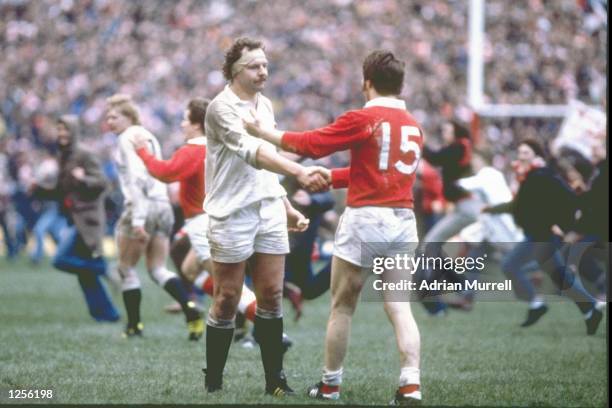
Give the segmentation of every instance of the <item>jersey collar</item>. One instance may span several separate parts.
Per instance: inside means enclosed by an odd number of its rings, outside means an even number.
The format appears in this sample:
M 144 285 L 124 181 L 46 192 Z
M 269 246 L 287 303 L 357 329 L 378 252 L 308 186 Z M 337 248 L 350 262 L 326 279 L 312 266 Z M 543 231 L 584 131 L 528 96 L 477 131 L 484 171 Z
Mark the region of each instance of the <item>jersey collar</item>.
M 201 137 L 196 137 L 188 140 L 187 143 L 187 144 L 198 145 L 206 145 L 206 137 L 204 136 L 199 136 Z
M 231 103 L 237 105 L 252 105 L 252 103 L 248 101 L 241 100 L 231 89 L 229 84 L 226 84 L 224 91 L 226 92 Z M 257 106 L 259 101 L 259 97 L 260 93 L 258 92 L 256 96 L 256 100 L 255 105 Z
M 365 104 L 365 108 L 377 106 L 379 107 L 383 107 L 399 109 L 406 110 L 406 106 L 405 101 L 396 98 L 388 97 L 378 97 L 373 99 L 372 99 Z

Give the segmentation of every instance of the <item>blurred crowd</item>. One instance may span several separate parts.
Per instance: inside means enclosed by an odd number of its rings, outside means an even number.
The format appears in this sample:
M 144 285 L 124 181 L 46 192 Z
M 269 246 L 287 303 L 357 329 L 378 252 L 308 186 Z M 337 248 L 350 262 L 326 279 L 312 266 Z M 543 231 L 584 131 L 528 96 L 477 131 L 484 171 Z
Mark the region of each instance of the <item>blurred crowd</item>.
M 100 155 L 109 179 L 117 180 L 111 158 L 115 140 L 103 123 L 104 99 L 117 91 L 131 94 L 140 106 L 144 124 L 161 140 L 166 158 L 182 141 L 178 128 L 186 101 L 195 96 L 212 97 L 225 85 L 221 70 L 223 52 L 234 38 L 245 34 L 265 39 L 271 74 L 265 93 L 274 103 L 279 128 L 300 129 L 321 126 L 346 110 L 362 106 L 360 61 L 372 48 L 391 48 L 408 63 L 403 97 L 435 146 L 443 122 L 454 117 L 469 122 L 471 115 L 466 99 L 468 52 L 468 0 L 378 0 L 249 1 L 235 0 L 122 1 L 102 0 L 7 0 L 0 2 L 0 44 L 3 60 L 0 69 L 0 190 L 0 212 L 4 229 L 15 236 L 32 229 L 47 206 L 29 199 L 29 186 L 53 175 L 53 156 L 52 123 L 57 114 L 72 113 L 81 116 L 86 143 Z M 509 3 L 504 0 L 486 0 L 485 87 L 486 102 L 564 104 L 574 98 L 589 104 L 602 105 L 607 89 L 607 22 L 597 20 L 596 0 L 521 0 Z M 549 140 L 559 130 L 559 119 L 510 119 L 483 122 L 481 142 L 492 150 L 495 167 L 508 170 L 511 158 L 504 153 L 524 135 Z M 115 193 L 108 198 L 109 232 L 122 199 Z M 330 167 L 344 164 L 346 156 L 338 155 L 324 163 Z

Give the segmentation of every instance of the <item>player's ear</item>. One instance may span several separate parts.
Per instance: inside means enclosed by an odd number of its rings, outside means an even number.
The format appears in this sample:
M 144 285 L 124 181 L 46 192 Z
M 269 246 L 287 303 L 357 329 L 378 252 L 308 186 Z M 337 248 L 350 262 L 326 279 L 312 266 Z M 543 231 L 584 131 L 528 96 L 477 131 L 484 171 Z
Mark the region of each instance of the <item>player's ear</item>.
M 364 80 L 362 84 L 362 91 L 365 92 L 371 87 L 371 81 L 369 80 Z

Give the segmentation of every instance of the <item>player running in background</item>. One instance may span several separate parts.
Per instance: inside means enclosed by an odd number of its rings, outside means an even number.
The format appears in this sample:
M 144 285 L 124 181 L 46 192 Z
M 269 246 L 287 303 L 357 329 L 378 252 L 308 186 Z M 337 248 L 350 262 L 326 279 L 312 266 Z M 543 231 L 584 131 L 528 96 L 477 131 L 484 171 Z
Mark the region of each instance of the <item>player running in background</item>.
M 327 184 L 321 175 L 279 155 L 272 145 L 247 134 L 242 125 L 242 118 L 247 118 L 250 109 L 256 110 L 268 127 L 275 124 L 271 101 L 261 94 L 268 76 L 268 62 L 261 42 L 247 38 L 238 38 L 231 46 L 225 56 L 223 72 L 229 83 L 213 100 L 209 106 L 205 122 L 205 132 L 207 137 L 205 209 L 210 219 L 208 233 L 213 263 L 214 293 L 213 302 L 208 314 L 206 337 L 206 376 L 205 383 L 208 393 L 222 389 L 223 372 L 234 333 L 236 312 L 244 282 L 247 260 L 250 265 L 257 306 L 254 330 L 260 347 L 265 376 L 265 393 L 280 396 L 294 393 L 287 383 L 283 368 L 282 334 L 283 330 L 282 295 L 285 254 L 289 253 L 288 228 L 303 230 L 309 223 L 289 202 L 276 174 L 268 170 L 277 171 L 296 177 L 301 184 L 322 187 Z
M 447 203 L 453 203 L 453 209 L 445 214 L 440 220 L 436 222 L 423 238 L 423 251 L 426 257 L 438 257 L 442 255 L 442 247 L 444 243 L 457 234 L 464 228 L 477 221 L 480 210 L 484 205 L 478 197 L 458 185 L 457 180 L 470 175 L 472 171 L 471 166 L 472 144 L 469 130 L 464 124 L 456 120 L 452 120 L 442 125 L 442 137 L 444 144 L 441 148 L 435 150 L 426 145 L 423 149 L 423 158 L 431 164 L 440 168 L 442 178 L 444 198 Z M 423 268 L 418 273 L 418 279 L 433 281 L 445 279 L 449 281 L 463 284 L 466 276 L 442 269 L 430 268 Z M 421 294 L 424 306 L 431 315 L 442 315 L 446 313 L 446 305 L 442 302 L 438 291 L 423 291 Z
M 343 372 L 343 363 L 347 350 L 352 318 L 366 275 L 365 270 L 373 265 L 364 255 L 361 248 L 373 242 L 385 243 L 412 255 L 418 241 L 413 204 L 412 188 L 423 142 L 423 135 L 419 125 L 407 111 L 404 101 L 399 99 L 403 84 L 404 63 L 396 59 L 391 51 L 377 50 L 368 55 L 363 64 L 363 90 L 367 103 L 363 109 L 347 112 L 330 125 L 317 130 L 298 133 L 273 130 L 258 118 L 253 122 L 245 121 L 245 127 L 251 133 L 297 154 L 317 158 L 339 151 L 351 149 L 351 168 L 332 170 L 328 175 L 335 188 L 348 186 L 347 206 L 336 232 L 331 281 L 332 301 L 325 342 L 325 363 L 322 380 L 308 390 L 308 395 L 321 399 L 339 399 Z M 420 335 L 408 301 L 396 301 L 389 292 L 385 292 L 384 308 L 394 328 L 400 359 L 399 387 L 392 402 L 398 404 L 421 401 L 419 362 L 420 354 Z
M 516 245 L 512 251 L 508 253 L 502 264 L 503 271 L 513 279 L 515 292 L 518 297 L 529 302 L 528 316 L 521 326 L 527 327 L 536 323 L 548 310 L 543 298 L 537 295 L 535 288 L 522 272 L 522 266 L 534 259 L 548 275 L 560 291 L 574 301 L 584 316 L 587 334 L 594 335 L 603 317 L 602 310 L 606 303 L 599 303 L 585 290 L 580 281 L 571 273 L 559 251 L 562 243 L 562 228 L 567 231 L 574 227 L 577 204 L 575 195 L 568 185 L 543 162 L 544 151 L 537 141 L 526 138 L 518 146 L 518 162 L 523 169 L 520 187 L 512 201 L 485 208 L 484 212 L 495 214 L 505 212 L 511 212 L 517 225 L 523 228 L 526 239 Z
M 137 156 L 132 141 L 144 139 L 156 157 L 160 159 L 161 153 L 159 142 L 148 130 L 141 126 L 137 108 L 129 96 L 118 94 L 107 99 L 108 109 L 106 120 L 111 131 L 118 135 L 118 149 L 115 156 L 121 188 L 125 201 L 124 210 L 116 229 L 116 238 L 118 250 L 118 269 L 122 282 L 123 299 L 128 317 L 128 321 L 124 333 L 125 337 L 141 336 L 143 328 L 140 315 L 141 293 L 141 284 L 135 267 L 144 253 L 146 268 L 153 280 L 166 290 L 181 306 L 191 331 L 194 321 L 202 318 L 194 303 L 188 301 L 186 292 L 178 276 L 166 268 L 169 249 L 169 237 L 171 233 L 174 218 L 168 195 L 166 186 L 149 175 L 143 163 Z
M 523 234 L 509 214 L 499 214 L 495 215 L 482 213 L 478 217 L 478 221 L 462 229 L 459 235 L 466 244 L 471 247 L 467 253 L 467 257 L 474 258 L 484 255 L 488 249 L 495 249 L 504 254 L 508 253 L 517 243 L 523 240 Z M 457 185 L 474 195 L 483 203 L 488 206 L 492 206 L 512 200 L 512 192 L 502 172 L 494 168 L 482 152 L 473 151 L 472 156 L 472 166 L 475 174 L 458 180 Z M 467 311 L 471 310 L 473 306 L 475 290 L 463 291 L 457 299 L 448 302 L 449 306 Z M 466 274 L 466 278 L 470 281 L 478 279 L 478 273 L 472 271 Z M 528 270 L 523 267 L 524 271 Z

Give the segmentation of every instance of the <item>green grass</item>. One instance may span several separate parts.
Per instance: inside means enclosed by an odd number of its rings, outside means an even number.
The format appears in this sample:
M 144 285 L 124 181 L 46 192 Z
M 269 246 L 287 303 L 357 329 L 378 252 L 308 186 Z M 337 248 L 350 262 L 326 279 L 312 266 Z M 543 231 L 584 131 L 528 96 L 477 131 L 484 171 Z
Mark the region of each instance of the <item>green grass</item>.
M 327 296 L 306 304 L 306 316 L 297 324 L 286 318 L 286 330 L 296 342 L 284 362 L 291 384 L 299 393 L 291 399 L 277 400 L 263 395 L 262 370 L 258 351 L 232 347 L 226 370 L 224 392 L 208 396 L 203 389 L 204 342 L 188 342 L 183 318 L 163 313 L 162 307 L 170 301 L 165 293 L 153 285 L 142 270 L 141 277 L 144 283 L 143 316 L 146 338 L 127 341 L 120 338 L 121 324 L 99 324 L 89 319 L 76 278 L 47 266 L 32 268 L 24 262 L 8 263 L 3 258 L 0 262 L 0 404 L 20 401 L 8 399 L 8 389 L 54 389 L 53 403 L 83 404 L 88 403 L 244 404 L 249 403 L 318 404 L 304 396 L 306 387 L 319 379 L 322 364 L 323 342 L 329 300 Z M 453 313 L 445 318 L 429 318 L 418 305 L 415 314 L 421 331 L 422 351 L 422 387 L 426 405 L 543 406 L 604 406 L 607 402 L 607 368 L 606 326 L 604 322 L 596 336 L 587 337 L 580 314 L 572 303 L 552 302 L 549 313 L 530 330 L 516 327 L 524 317 L 526 305 L 516 302 L 480 302 L 471 313 Z M 361 302 L 354 320 L 340 404 L 380 405 L 389 402 L 395 389 L 399 370 L 392 331 L 379 303 Z M 116 304 L 122 308 L 119 295 L 114 293 Z M 286 304 L 287 316 L 292 313 Z

